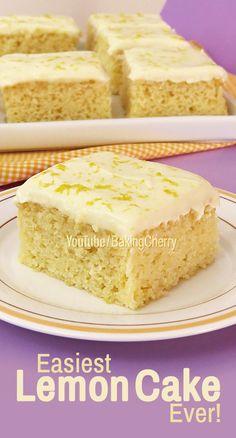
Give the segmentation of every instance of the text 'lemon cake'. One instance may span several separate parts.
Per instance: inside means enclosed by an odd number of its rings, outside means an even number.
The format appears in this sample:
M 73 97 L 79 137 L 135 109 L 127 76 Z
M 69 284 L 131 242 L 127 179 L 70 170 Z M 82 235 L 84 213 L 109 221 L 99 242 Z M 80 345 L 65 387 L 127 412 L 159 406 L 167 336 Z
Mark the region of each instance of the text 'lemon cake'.
M 44 53 L 75 50 L 78 45 L 81 32 L 72 17 L 44 15 L 46 16 L 0 16 L 0 55 L 15 53 Z
M 0 92 L 2 99 L 3 111 L 7 122 L 30 122 L 39 121 L 62 120 L 94 119 L 111 117 L 111 98 L 109 77 L 104 70 L 96 53 L 87 51 L 75 52 L 68 52 L 45 54 L 18 54 L 6 55 L 0 58 Z
M 203 50 L 197 49 L 190 46 L 170 48 L 159 47 L 155 49 L 145 49 L 135 48 L 124 52 L 123 69 L 123 75 L 121 92 L 122 102 L 128 116 L 133 117 L 158 116 L 193 115 L 222 115 L 227 114 L 226 100 L 223 95 L 223 83 L 227 79 L 227 75 L 223 68 L 215 64 L 206 54 Z
M 63 281 L 68 285 L 83 289 L 111 303 L 119 304 L 132 309 L 136 309 L 155 299 L 159 298 L 182 279 L 190 278 L 200 268 L 204 268 L 214 260 L 218 247 L 218 238 L 216 208 L 219 199 L 212 186 L 200 176 L 169 166 L 133 159 L 126 156 L 107 152 L 89 154 L 82 158 L 76 158 L 54 166 L 28 180 L 18 189 L 16 197 L 20 235 L 20 261 L 35 270 L 44 272 Z

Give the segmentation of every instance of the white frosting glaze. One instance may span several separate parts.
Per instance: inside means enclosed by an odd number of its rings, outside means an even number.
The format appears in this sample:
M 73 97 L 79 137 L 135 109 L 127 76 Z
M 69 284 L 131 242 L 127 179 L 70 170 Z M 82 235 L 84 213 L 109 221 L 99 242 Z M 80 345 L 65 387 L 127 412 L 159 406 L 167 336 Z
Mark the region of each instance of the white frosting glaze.
M 197 49 L 190 46 L 169 48 L 159 47 L 156 49 L 144 49 L 136 48 L 125 51 L 124 56 L 126 61 L 128 72 L 128 77 L 133 80 L 149 80 L 164 81 L 169 80 L 173 82 L 188 82 L 209 81 L 215 78 L 219 78 L 223 81 L 227 79 L 227 74 L 223 68 L 215 64 L 207 55 L 203 50 Z
M 179 47 L 188 46 L 189 44 L 186 40 L 169 28 L 168 26 L 164 27 L 159 26 L 155 27 L 141 26 L 136 26 L 118 26 L 114 27 L 110 26 L 103 29 L 99 32 L 99 36 L 101 36 L 108 44 L 108 54 L 112 55 L 114 53 L 118 51 L 124 50 L 136 47 Z
M 17 191 L 16 203 L 34 202 L 46 207 L 53 207 L 77 221 L 90 224 L 96 229 L 107 229 L 121 236 L 134 236 L 138 233 L 157 226 L 161 223 L 177 219 L 182 215 L 187 214 L 191 209 L 197 212 L 199 218 L 203 213 L 206 205 L 217 206 L 218 202 L 218 195 L 211 185 L 205 180 L 199 176 L 186 171 L 160 164 L 133 159 L 126 156 L 107 152 L 100 152 L 91 154 L 82 158 L 76 158 L 50 168 L 26 181 Z
M 93 26 L 97 32 L 109 26 L 113 27 L 118 26 L 140 25 L 151 26 L 157 26 L 170 27 L 162 19 L 160 15 L 138 13 L 134 14 L 110 14 L 99 13 L 93 14 L 89 17 L 89 24 Z
M 63 81 L 76 80 L 90 80 L 108 81 L 109 77 L 104 70 L 96 53 L 94 52 L 84 51 L 78 52 L 75 51 L 71 52 L 61 52 L 50 54 L 15 54 L 2 56 L 0 59 L 0 87 L 8 86 L 23 82 L 34 81 L 51 81 L 58 80 Z
M 35 31 L 41 31 L 48 32 L 46 31 L 59 32 L 65 32 L 75 36 L 79 36 L 80 31 L 74 20 L 71 17 L 59 16 L 41 15 L 43 16 L 15 16 L 0 16 L 0 34 L 12 34 L 20 32 L 27 32 L 31 33 Z

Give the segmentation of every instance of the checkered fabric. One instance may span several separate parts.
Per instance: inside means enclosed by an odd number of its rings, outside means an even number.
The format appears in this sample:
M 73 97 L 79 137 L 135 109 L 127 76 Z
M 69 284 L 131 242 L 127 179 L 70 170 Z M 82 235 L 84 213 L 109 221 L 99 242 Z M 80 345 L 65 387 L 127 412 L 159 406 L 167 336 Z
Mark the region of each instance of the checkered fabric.
M 19 152 L 0 153 L 0 185 L 8 184 L 20 180 L 24 180 L 37 173 L 55 164 L 75 157 L 79 157 L 93 152 L 104 151 L 109 151 L 121 153 L 141 159 L 148 160 L 170 156 L 214 149 L 230 146 L 236 143 L 235 142 L 215 143 L 160 143 L 138 144 L 128 144 L 101 146 L 89 147 L 80 149 L 66 150 Z

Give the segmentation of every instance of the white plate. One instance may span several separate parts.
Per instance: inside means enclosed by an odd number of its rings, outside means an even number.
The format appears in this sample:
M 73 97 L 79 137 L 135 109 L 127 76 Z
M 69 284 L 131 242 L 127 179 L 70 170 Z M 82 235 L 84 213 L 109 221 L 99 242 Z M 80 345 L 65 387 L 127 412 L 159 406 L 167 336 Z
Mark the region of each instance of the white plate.
M 148 305 L 139 311 L 131 311 L 115 305 L 110 305 L 86 292 L 67 286 L 63 283 L 44 274 L 33 271 L 17 262 L 18 242 L 17 232 L 16 209 L 14 204 L 15 188 L 1 193 L 0 198 L 1 219 L 0 230 L 0 318 L 10 323 L 29 329 L 55 335 L 83 339 L 110 341 L 143 341 L 172 338 L 187 336 L 207 332 L 231 325 L 236 323 L 236 221 L 236 196 L 227 192 L 220 191 L 221 203 L 219 212 L 220 222 L 221 250 L 214 264 L 173 289 L 168 296 Z

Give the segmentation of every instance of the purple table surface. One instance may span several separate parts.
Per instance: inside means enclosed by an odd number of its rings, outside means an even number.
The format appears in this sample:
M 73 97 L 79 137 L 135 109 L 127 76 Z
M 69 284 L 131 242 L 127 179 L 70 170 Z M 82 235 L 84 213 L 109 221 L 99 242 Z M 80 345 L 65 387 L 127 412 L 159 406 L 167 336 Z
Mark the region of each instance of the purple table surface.
M 31 438 L 75 436 L 113 438 L 132 436 L 139 438 L 144 436 L 155 437 L 189 437 L 196 438 L 200 435 L 217 438 L 234 436 L 235 424 L 234 418 L 235 414 L 236 368 L 236 326 L 215 332 L 188 338 L 147 343 L 125 344 L 90 342 L 59 338 L 32 332 L 1 322 L 0 327 L 0 436 L 6 438 Z M 167 403 L 162 402 L 144 403 L 138 400 L 132 392 L 128 403 L 116 403 L 106 402 L 97 404 L 91 401 L 84 403 L 64 403 L 54 402 L 46 404 L 38 402 L 29 404 L 16 402 L 16 369 L 21 368 L 25 370 L 27 381 L 27 391 L 31 390 L 36 379 L 36 356 L 38 352 L 49 353 L 53 356 L 73 356 L 76 352 L 92 358 L 110 353 L 112 360 L 112 375 L 126 375 L 131 385 L 137 372 L 145 368 L 153 368 L 159 372 L 160 376 L 175 375 L 181 379 L 182 367 L 191 367 L 191 374 L 200 376 L 215 375 L 221 380 L 222 392 L 221 398 L 222 414 L 221 423 L 203 424 L 169 424 Z M 180 32 L 186 36 L 199 41 L 228 69 L 236 72 L 234 40 L 236 36 L 235 18 L 236 14 L 236 0 L 168 0 L 163 16 Z M 198 173 L 207 178 L 216 186 L 236 193 L 235 165 L 236 161 L 236 146 L 225 149 L 163 159 L 158 161 L 180 167 Z

